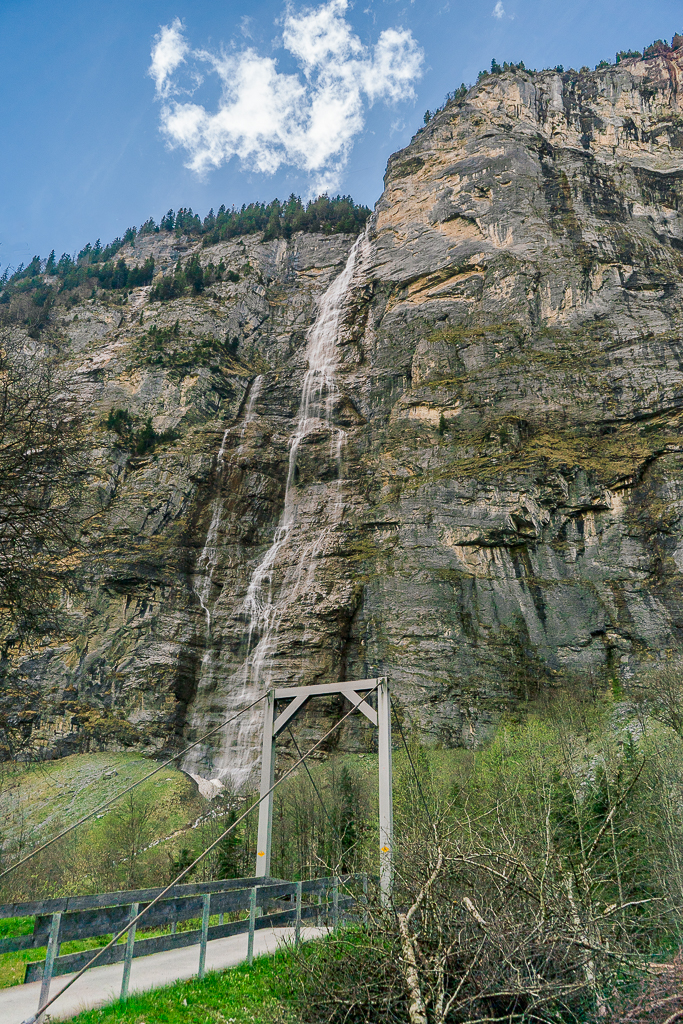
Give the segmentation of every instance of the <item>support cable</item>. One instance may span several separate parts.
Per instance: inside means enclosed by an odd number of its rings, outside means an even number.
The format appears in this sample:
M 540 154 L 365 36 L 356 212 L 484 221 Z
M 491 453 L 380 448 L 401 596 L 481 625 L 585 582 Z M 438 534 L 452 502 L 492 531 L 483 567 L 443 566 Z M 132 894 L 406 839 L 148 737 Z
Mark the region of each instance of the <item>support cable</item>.
M 334 837 L 338 843 L 341 851 L 342 838 L 339 831 L 327 808 L 318 788 L 315 782 L 306 762 L 304 760 L 304 767 L 315 792 L 319 800 L 324 813 L 332 830 Z M 288 724 L 287 729 L 291 738 L 298 755 L 301 757 L 301 752 L 290 726 Z
M 0 873 L 0 880 L 39 853 L 44 850 L 88 820 L 108 807 L 123 796 L 167 767 L 194 748 L 228 725 L 246 711 L 254 707 L 267 696 L 267 692 L 228 719 L 195 741 L 146 775 L 106 801 L 77 821 Z
M 324 813 L 327 818 L 329 823 L 336 835 L 336 838 L 339 838 L 335 825 L 328 811 L 324 801 L 318 789 L 306 762 L 304 760 L 304 767 L 315 792 L 321 804 Z M 289 725 L 288 724 L 287 729 L 291 738 L 297 753 L 301 757 L 303 756 Z
M 107 945 L 101 948 L 91 960 L 72 977 L 62 989 L 38 1009 L 37 1013 L 26 1019 L 22 1024 L 37 1024 L 38 1018 L 109 949 L 116 944 L 121 937 L 127 933 L 132 926 L 136 926 L 142 917 L 207 856 L 253 810 L 269 797 L 271 793 L 303 763 L 348 717 L 356 711 L 355 705 L 318 741 L 262 795 L 241 815 L 161 892 L 133 918 L 125 926 L 118 934 L 114 935 Z M 381 679 L 368 694 L 375 692 L 380 687 Z
M 398 727 L 405 748 L 409 763 L 413 773 L 421 799 L 425 809 L 430 824 L 434 827 L 434 821 L 423 792 L 419 777 L 416 770 L 402 727 L 395 703 L 392 696 L 390 695 L 391 704 L 395 714 Z

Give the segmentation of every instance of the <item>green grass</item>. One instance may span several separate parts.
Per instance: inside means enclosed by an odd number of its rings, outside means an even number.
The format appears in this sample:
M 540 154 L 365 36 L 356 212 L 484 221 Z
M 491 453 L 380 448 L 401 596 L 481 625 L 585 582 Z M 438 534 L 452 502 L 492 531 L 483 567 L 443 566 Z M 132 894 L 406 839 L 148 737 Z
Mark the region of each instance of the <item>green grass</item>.
M 130 997 L 124 1002 L 118 1001 L 100 1009 L 89 1010 L 71 1019 L 73 1024 L 175 1024 L 295 1024 L 299 1020 L 290 1001 L 291 995 L 292 957 L 288 951 L 282 950 L 273 955 L 257 958 L 251 967 L 245 964 L 224 971 L 208 973 L 202 981 L 195 979 L 177 982 L 173 985 Z
M 30 962 L 44 960 L 46 956 L 46 947 L 33 948 L 0 955 L 0 989 L 24 983 L 25 964 Z M 0 919 L 0 938 L 30 934 L 33 930 L 35 918 L 30 917 Z M 60 955 L 77 952 L 90 949 L 94 950 L 107 944 L 112 935 L 80 940 L 74 940 L 62 943 L 60 947 Z
M 55 761 L 13 766 L 7 773 L 0 796 L 0 816 L 4 822 L 3 835 L 6 855 L 15 855 L 22 846 L 35 846 L 61 828 L 73 822 L 158 767 L 158 762 L 136 754 L 108 752 L 69 756 Z M 195 796 L 194 787 L 186 775 L 174 767 L 169 766 L 137 789 L 140 795 L 153 801 L 163 812 L 164 823 L 168 832 L 181 827 L 199 813 L 203 801 Z M 105 825 L 111 811 L 107 810 L 101 819 L 94 818 L 84 826 L 80 834 L 96 837 Z
M 91 812 L 98 812 L 79 827 L 2 881 L 0 904 L 125 889 L 155 887 L 168 881 L 171 865 L 184 845 L 193 849 L 201 835 L 192 829 L 208 807 L 189 777 L 168 765 L 146 781 L 140 781 L 160 766 L 154 760 L 131 754 L 111 752 L 71 756 L 54 762 L 5 766 L 0 781 L 0 821 L 2 825 L 2 867 L 9 865 Z M 136 830 L 138 852 L 136 864 L 129 870 L 127 858 L 131 829 Z M 131 783 L 140 783 L 139 787 L 100 812 L 98 808 L 108 800 L 123 793 Z
M 31 916 L 26 917 L 20 917 L 0 919 L 0 938 L 19 936 L 30 934 L 33 930 L 34 922 L 35 918 Z
M 3 954 L 0 958 L 0 989 L 23 984 L 26 964 L 30 962 L 44 960 L 46 956 L 46 947 L 43 947 Z M 105 945 L 111 937 L 102 936 L 90 939 L 69 941 L 61 944 L 60 955 L 98 948 Z

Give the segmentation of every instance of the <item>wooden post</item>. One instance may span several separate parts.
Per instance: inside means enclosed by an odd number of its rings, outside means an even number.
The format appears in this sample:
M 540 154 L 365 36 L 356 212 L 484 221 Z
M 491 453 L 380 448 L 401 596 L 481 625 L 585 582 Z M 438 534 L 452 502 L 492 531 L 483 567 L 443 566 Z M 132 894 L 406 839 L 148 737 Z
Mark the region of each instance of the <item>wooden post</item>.
M 199 980 L 203 979 L 205 971 L 205 964 L 210 914 L 210 906 L 211 894 L 205 894 L 202 899 L 203 903 L 200 949 L 198 976 Z
M 333 880 L 333 884 L 332 888 L 333 892 L 333 912 L 332 916 L 333 928 L 333 932 L 337 932 L 339 925 L 339 879 L 336 875 Z
M 253 963 L 253 952 L 256 912 L 257 886 L 251 889 L 250 895 L 249 916 L 248 947 L 247 948 L 247 960 L 250 965 Z
M 302 882 L 298 881 L 296 884 L 296 908 L 295 931 L 295 946 L 299 946 L 301 938 L 302 905 Z
M 36 1024 L 40 1024 L 42 1020 L 42 1008 L 49 999 L 49 993 L 52 975 L 54 967 L 54 962 L 59 950 L 59 934 L 61 923 L 61 912 L 54 912 L 52 918 L 40 991 L 38 1011 L 36 1017 Z
M 134 949 L 136 923 L 129 928 L 127 935 L 121 990 L 120 1000 L 126 1000 L 128 996 L 129 982 Z M 137 916 L 139 911 L 139 904 L 134 902 L 131 906 L 130 920 L 134 920 Z

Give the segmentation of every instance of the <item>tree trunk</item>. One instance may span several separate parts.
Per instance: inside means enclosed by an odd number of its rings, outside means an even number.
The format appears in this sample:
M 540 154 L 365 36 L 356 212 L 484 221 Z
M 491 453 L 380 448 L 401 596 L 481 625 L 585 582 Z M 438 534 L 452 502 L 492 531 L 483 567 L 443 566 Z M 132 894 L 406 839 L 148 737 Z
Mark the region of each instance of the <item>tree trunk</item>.
M 403 955 L 401 966 L 408 995 L 408 1011 L 411 1024 L 428 1024 L 426 1009 L 420 986 L 414 943 L 410 932 L 406 914 L 401 913 L 397 915 Z

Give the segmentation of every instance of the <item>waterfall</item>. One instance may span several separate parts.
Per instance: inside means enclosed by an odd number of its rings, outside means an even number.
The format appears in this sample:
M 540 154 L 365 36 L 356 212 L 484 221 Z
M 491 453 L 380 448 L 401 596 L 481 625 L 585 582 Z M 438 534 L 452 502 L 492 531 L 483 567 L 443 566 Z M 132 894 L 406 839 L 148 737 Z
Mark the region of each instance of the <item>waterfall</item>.
M 218 547 L 223 517 L 223 486 L 225 474 L 225 455 L 228 438 L 235 425 L 231 425 L 224 431 L 217 458 L 215 495 L 211 505 L 211 519 L 204 546 L 197 562 L 193 584 L 193 590 L 198 599 L 205 616 L 204 644 L 205 648 L 199 672 L 197 688 L 210 688 L 214 676 L 216 655 L 211 636 L 212 614 L 210 606 L 210 597 L 218 556 Z M 243 450 L 245 433 L 248 425 L 256 419 L 255 407 L 264 378 L 260 375 L 254 379 L 250 389 L 245 414 L 240 429 L 238 446 L 231 456 L 228 466 L 235 462 Z M 219 788 L 192 771 L 188 764 L 188 774 L 197 781 L 201 793 L 208 798 L 216 795 Z
M 224 432 L 217 459 L 217 480 L 216 491 L 211 508 L 211 520 L 203 549 L 197 562 L 197 574 L 201 578 L 193 583 L 193 589 L 206 616 L 207 633 L 210 637 L 211 625 L 211 613 L 208 604 L 217 558 L 217 545 L 222 519 L 223 505 L 222 494 L 225 463 L 225 453 L 228 436 L 233 428 L 229 426 Z M 239 444 L 231 460 L 235 460 L 242 452 L 245 432 L 248 425 L 256 418 L 254 409 L 264 378 L 259 375 L 254 379 L 249 395 L 247 407 L 239 435 Z
M 333 403 L 336 393 L 337 346 L 343 312 L 354 274 L 366 260 L 369 244 L 367 230 L 353 245 L 343 270 L 321 297 L 316 319 L 308 334 L 305 354 L 308 365 L 303 380 L 296 424 L 290 443 L 283 509 L 271 546 L 252 573 L 242 607 L 246 628 L 246 655 L 241 666 L 231 677 L 225 716 L 259 696 L 270 685 L 272 656 L 283 611 L 309 589 L 315 572 L 315 565 L 327 538 L 342 518 L 341 465 L 345 431 L 332 424 Z M 337 467 L 336 479 L 325 498 L 327 524 L 312 539 L 299 544 L 293 570 L 276 595 L 274 576 L 281 558 L 293 545 L 298 510 L 296 476 L 298 452 L 304 439 L 313 432 L 323 429 L 331 433 L 330 454 Z M 221 749 L 213 760 L 214 779 L 208 782 L 197 775 L 202 765 L 202 753 L 198 749 L 184 769 L 198 781 L 205 795 L 213 795 L 227 782 L 238 789 L 250 779 L 260 759 L 262 712 L 260 705 L 225 728 L 221 738 Z M 216 543 L 207 536 L 207 547 Z

